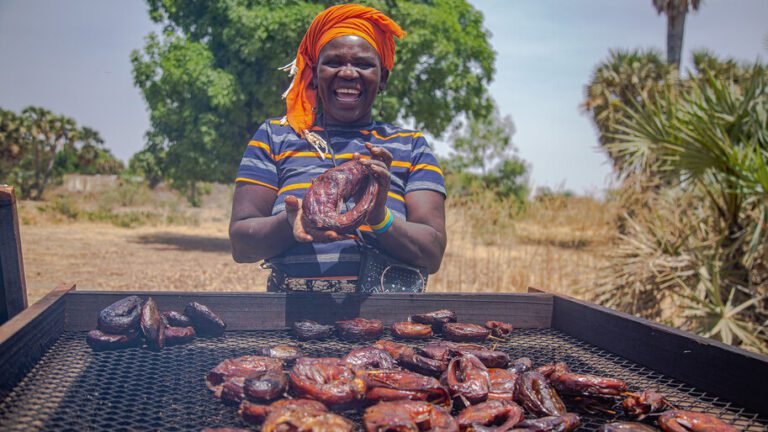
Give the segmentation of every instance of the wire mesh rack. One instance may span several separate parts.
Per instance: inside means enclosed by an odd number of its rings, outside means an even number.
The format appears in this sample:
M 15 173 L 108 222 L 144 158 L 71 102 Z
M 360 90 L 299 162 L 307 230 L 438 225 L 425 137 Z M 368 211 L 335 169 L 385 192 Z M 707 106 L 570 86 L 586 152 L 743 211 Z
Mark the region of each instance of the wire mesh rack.
M 224 359 L 253 354 L 257 349 L 282 344 L 299 345 L 308 357 L 339 357 L 366 343 L 352 343 L 333 338 L 322 341 L 298 342 L 286 331 L 233 331 L 220 338 L 198 339 L 190 344 L 170 347 L 158 352 L 137 348 L 116 351 L 94 352 L 87 346 L 83 332 L 66 332 L 17 386 L 6 395 L 0 395 L 0 430 L 7 431 L 198 431 L 206 427 L 238 427 L 258 429 L 243 422 L 236 414 L 236 407 L 226 405 L 212 395 L 204 383 L 205 374 Z M 486 343 L 508 353 L 511 358 L 530 357 L 536 366 L 557 361 L 565 361 L 573 371 L 623 379 L 628 382 L 631 391 L 655 390 L 664 394 L 677 408 L 713 414 L 744 431 L 764 431 L 768 425 L 768 419 L 707 393 L 553 329 L 515 330 L 508 341 L 496 341 Z M 601 425 L 621 418 L 620 414 L 579 412 L 582 422 L 581 430 L 595 430 Z M 360 410 L 341 413 L 354 421 L 362 431 Z

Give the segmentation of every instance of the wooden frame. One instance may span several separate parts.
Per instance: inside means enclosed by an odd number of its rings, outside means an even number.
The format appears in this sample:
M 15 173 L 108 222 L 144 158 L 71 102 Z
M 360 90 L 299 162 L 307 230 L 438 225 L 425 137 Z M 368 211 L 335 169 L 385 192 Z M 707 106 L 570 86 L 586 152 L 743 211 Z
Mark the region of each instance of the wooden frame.
M 26 309 L 0 327 L 0 366 L 0 395 L 4 396 L 36 363 L 42 356 L 56 341 L 64 330 L 66 318 L 66 302 L 65 295 L 75 289 L 75 284 L 61 284 L 47 295 L 32 306 Z
M 518 328 L 553 328 L 668 376 L 675 378 L 764 415 L 768 415 L 768 387 L 762 384 L 768 381 L 768 357 L 752 353 L 621 313 L 563 296 L 546 293 L 508 294 L 378 294 L 373 295 L 302 293 L 281 294 L 275 293 L 81 292 L 70 286 L 63 285 L 36 304 L 0 328 L 0 364 L 13 366 L 5 369 L 19 372 L 0 375 L 1 394 L 13 387 L 63 331 L 83 331 L 95 328 L 98 311 L 117 300 L 131 294 L 153 297 L 161 309 L 182 310 L 189 301 L 198 301 L 208 305 L 220 314 L 228 324 L 228 330 L 250 330 L 283 329 L 298 319 L 313 319 L 324 323 L 356 316 L 380 319 L 389 324 L 414 313 L 444 308 L 454 309 L 463 321 L 481 323 L 490 318 L 508 321 Z
M 768 383 L 768 356 L 760 355 L 706 338 L 655 323 L 623 313 L 564 296 L 554 296 L 552 327 L 632 361 L 761 413 L 768 413 L 768 387 L 762 383 Z
M 27 297 L 21 245 L 15 195 L 13 186 L 0 185 L 0 324 L 6 322 L 27 307 Z

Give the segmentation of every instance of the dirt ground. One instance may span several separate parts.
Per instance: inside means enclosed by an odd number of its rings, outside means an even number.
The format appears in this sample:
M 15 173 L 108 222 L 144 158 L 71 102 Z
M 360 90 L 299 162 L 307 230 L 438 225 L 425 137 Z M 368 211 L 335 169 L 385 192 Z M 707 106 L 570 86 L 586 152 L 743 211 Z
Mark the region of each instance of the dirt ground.
M 264 291 L 267 272 L 256 265 L 241 265 L 232 261 L 226 225 L 209 225 L 197 227 L 143 227 L 128 229 L 105 224 L 86 223 L 25 225 L 20 226 L 27 287 L 31 304 L 61 282 L 75 282 L 79 290 L 205 291 Z
M 20 229 L 28 295 L 31 304 L 62 282 L 76 283 L 78 290 L 222 292 L 233 291 L 261 292 L 265 290 L 268 273 L 257 264 L 236 264 L 231 257 L 228 235 L 228 224 L 231 195 L 228 187 L 221 186 L 208 196 L 203 208 L 193 209 L 182 205 L 176 213 L 188 216 L 191 223 L 151 224 L 130 228 L 116 226 L 108 222 L 93 222 L 78 218 L 71 220 L 44 208 L 53 202 L 19 202 Z M 433 292 L 524 292 L 529 286 L 576 295 L 578 288 L 591 285 L 602 263 L 599 248 L 563 245 L 562 239 L 600 238 L 603 234 L 593 232 L 595 226 L 601 225 L 598 217 L 592 216 L 581 226 L 587 212 L 582 209 L 569 222 L 542 220 L 540 215 L 532 218 L 534 223 L 523 221 L 498 232 L 495 245 L 479 240 L 461 209 L 449 207 L 447 211 L 447 225 L 449 241 L 440 271 L 429 278 L 428 291 Z M 156 197 L 144 206 L 159 211 L 167 202 Z M 89 197 L 76 202 L 83 207 L 96 199 Z M 565 243 L 580 244 L 584 241 L 570 241 Z

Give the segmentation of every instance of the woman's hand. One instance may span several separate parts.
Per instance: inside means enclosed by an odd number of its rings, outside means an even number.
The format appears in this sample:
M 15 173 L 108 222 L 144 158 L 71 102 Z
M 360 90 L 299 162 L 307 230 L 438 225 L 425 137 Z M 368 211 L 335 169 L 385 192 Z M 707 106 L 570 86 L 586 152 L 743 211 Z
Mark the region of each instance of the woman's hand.
M 382 222 L 386 215 L 386 203 L 390 187 L 390 168 L 393 158 L 391 153 L 382 147 L 373 146 L 370 142 L 364 144 L 371 154 L 371 159 L 363 159 L 360 154 L 355 154 L 355 159 L 359 159 L 361 164 L 368 166 L 371 168 L 374 179 L 378 184 L 378 193 L 375 199 L 372 207 L 368 214 L 367 219 L 367 224 L 378 224 Z
M 303 243 L 307 243 L 315 241 L 322 242 L 329 242 L 341 240 L 349 237 L 340 235 L 334 231 L 323 231 L 314 229 L 309 226 L 304 226 L 302 215 L 302 200 L 294 196 L 288 195 L 285 199 L 285 209 L 288 221 L 292 228 L 293 235 L 297 242 Z

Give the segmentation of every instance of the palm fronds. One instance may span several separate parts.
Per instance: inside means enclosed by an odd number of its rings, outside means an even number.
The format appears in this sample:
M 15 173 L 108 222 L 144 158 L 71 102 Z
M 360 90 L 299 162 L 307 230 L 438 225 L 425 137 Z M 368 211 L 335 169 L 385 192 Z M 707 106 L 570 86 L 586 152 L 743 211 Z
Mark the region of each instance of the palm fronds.
M 768 320 L 768 254 L 768 72 L 762 64 L 740 69 L 729 63 L 719 66 L 703 53 L 696 63 L 700 73 L 651 98 L 645 95 L 622 106 L 621 119 L 607 137 L 606 150 L 623 162 L 617 166 L 627 195 L 649 194 L 640 201 L 627 206 L 622 222 L 624 230 L 619 236 L 606 280 L 596 291 L 596 298 L 603 303 L 651 318 L 665 320 L 726 342 L 748 346 L 760 351 L 768 349 L 765 324 Z M 666 314 L 660 304 L 668 305 L 674 313 Z

